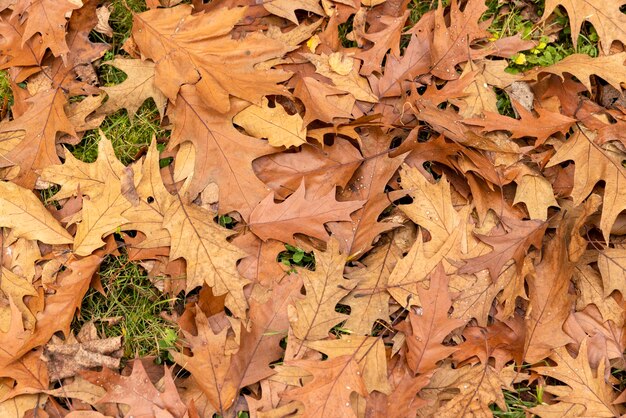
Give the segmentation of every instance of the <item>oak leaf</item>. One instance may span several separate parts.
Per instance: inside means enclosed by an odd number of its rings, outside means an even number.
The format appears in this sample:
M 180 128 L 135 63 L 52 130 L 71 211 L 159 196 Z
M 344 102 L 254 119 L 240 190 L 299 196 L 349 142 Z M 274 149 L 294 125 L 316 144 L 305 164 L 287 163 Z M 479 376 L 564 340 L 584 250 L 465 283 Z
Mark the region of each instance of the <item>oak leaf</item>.
M 13 183 L 0 181 L 0 226 L 11 228 L 16 237 L 22 237 L 31 240 L 38 240 L 50 244 L 67 244 L 72 243 L 73 238 L 45 208 L 39 199 L 29 190 L 21 187 Z
M 43 43 L 49 48 L 55 56 L 61 56 L 66 57 L 70 50 L 66 42 L 65 31 L 67 21 L 65 16 L 83 5 L 73 1 L 67 0 L 19 0 L 12 6 L 13 14 L 16 15 L 26 16 L 25 21 L 25 28 L 23 36 L 23 43 L 37 33 L 41 34 Z
M 401 205 L 400 209 L 414 222 L 430 232 L 431 240 L 423 245 L 427 255 L 436 252 L 459 226 L 461 218 L 452 204 L 450 184 L 444 175 L 434 184 L 427 180 L 416 167 L 404 166 L 400 172 L 402 188 L 413 198 L 412 204 Z
M 168 149 L 174 149 L 179 145 L 189 142 L 193 144 L 195 151 L 194 173 L 186 192 L 192 200 L 211 183 L 217 183 L 219 190 L 219 210 L 220 214 L 237 211 L 246 219 L 260 200 L 267 196 L 268 189 L 254 173 L 252 166 L 252 161 L 264 155 L 276 153 L 276 149 L 263 141 L 240 133 L 231 123 L 232 114 L 226 117 L 205 104 L 203 99 L 192 86 L 185 85 L 181 87 L 180 93 L 175 104 L 168 105 L 168 116 L 174 125 Z
M 377 103 L 378 99 L 373 93 L 367 79 L 359 75 L 359 66 L 353 57 L 343 57 L 342 62 L 347 62 L 351 65 L 349 71 L 343 71 L 340 66 L 333 66 L 333 55 L 329 56 L 324 53 L 320 55 L 310 54 L 301 54 L 316 66 L 316 72 L 328 78 L 333 82 L 334 86 L 340 90 L 351 94 L 357 100 L 373 103 Z
M 109 182 L 113 178 L 121 178 L 124 172 L 124 165 L 117 159 L 111 142 L 101 134 L 98 144 L 98 153 L 96 161 L 92 163 L 86 163 L 74 157 L 72 153 L 66 151 L 66 158 L 62 166 L 49 167 L 41 171 L 41 180 L 62 186 L 54 195 L 55 199 L 60 200 L 75 196 L 79 193 L 93 199 L 97 199 L 107 186 L 107 179 Z
M 197 336 L 184 331 L 185 339 L 192 349 L 193 357 L 185 354 L 176 352 L 171 353 L 175 361 L 197 377 L 196 382 L 213 407 L 220 412 L 227 411 L 234 402 L 239 387 L 231 380 L 226 377 L 230 367 L 231 355 L 224 352 L 229 328 L 226 327 L 217 333 L 213 332 L 205 315 L 201 310 L 196 310 Z
M 380 17 L 379 22 L 384 27 L 376 32 L 363 34 L 363 38 L 372 44 L 368 49 L 360 51 L 354 56 L 364 62 L 359 72 L 364 75 L 370 75 L 375 71 L 382 72 L 381 64 L 388 51 L 391 51 L 391 56 L 399 60 L 400 56 L 400 40 L 403 27 L 409 15 L 409 11 L 405 11 L 401 16 L 394 16 L 384 15 Z
M 299 188 L 284 201 L 278 204 L 274 202 L 274 192 L 267 196 L 251 213 L 249 225 L 251 231 L 265 241 L 271 238 L 294 244 L 293 234 L 298 233 L 305 234 L 323 241 L 327 241 L 329 236 L 324 227 L 325 223 L 333 221 L 350 221 L 350 214 L 364 205 L 362 201 L 338 202 L 335 197 L 335 190 L 330 190 L 325 196 L 320 196 L 315 200 L 310 200 L 306 198 L 304 179 Z
M 515 107 L 520 116 L 519 120 L 491 112 L 485 112 L 484 118 L 465 119 L 464 124 L 480 126 L 483 132 L 504 131 L 508 131 L 512 133 L 512 138 L 533 137 L 537 138 L 535 146 L 541 145 L 552 135 L 557 132 L 567 133 L 571 127 L 576 121 L 557 112 L 553 112 L 539 107 L 535 107 L 538 116 L 536 117 L 529 111 L 518 105 Z
M 402 57 L 397 57 L 390 53 L 386 57 L 384 72 L 382 78 L 378 81 L 377 91 L 379 98 L 400 96 L 406 90 L 408 86 L 417 76 L 428 73 L 431 67 L 432 60 L 431 56 L 432 36 L 431 34 L 434 29 L 434 15 L 432 11 L 423 15 L 422 17 L 410 31 L 411 37 Z
M 615 324 L 619 325 L 624 323 L 624 312 L 617 301 L 609 295 L 605 296 L 602 279 L 601 275 L 588 264 L 581 263 L 575 268 L 573 280 L 578 291 L 578 297 L 576 301 L 576 310 L 581 311 L 587 306 L 591 304 L 595 305 L 605 320 L 611 320 Z
M 133 416 L 159 416 L 177 418 L 187 417 L 187 407 L 180 398 L 170 370 L 166 367 L 163 379 L 163 386 L 162 390 L 157 389 L 150 380 L 141 361 L 134 360 L 131 376 L 122 376 L 105 367 L 102 372 L 84 372 L 83 376 L 93 384 L 102 387 L 107 390 L 105 395 L 97 403 L 116 403 L 125 404 L 130 407 L 126 414 Z
M 579 231 L 582 225 L 590 215 L 594 213 L 600 203 L 598 195 L 593 195 L 584 204 L 568 212 L 560 223 L 556 236 L 548 242 L 543 252 L 543 258 L 536 268 L 535 272 L 527 277 L 529 293 L 529 310 L 526 319 L 526 339 L 524 347 L 524 361 L 534 363 L 548 356 L 552 350 L 564 346 L 572 340 L 564 330 L 564 324 L 570 315 L 570 311 L 574 302 L 574 297 L 569 293 L 570 283 L 577 262 L 588 242 L 580 236 Z
M 574 359 L 565 347 L 557 348 L 549 357 L 556 362 L 556 366 L 534 367 L 533 371 L 541 375 L 550 377 L 564 383 L 569 387 L 555 386 L 547 386 L 545 390 L 558 396 L 556 405 L 537 405 L 529 410 L 541 416 L 549 416 L 570 410 L 566 415 L 571 416 L 613 417 L 621 415 L 621 409 L 613 404 L 617 397 L 611 385 L 604 380 L 604 365 L 601 361 L 596 374 L 591 369 L 588 358 L 588 339 L 584 339 L 580 346 L 578 356 Z
M 435 416 L 448 418 L 465 416 L 482 417 L 488 418 L 493 416 L 489 406 L 495 402 L 502 410 L 507 410 L 504 396 L 502 389 L 512 390 L 512 383 L 516 373 L 512 366 L 498 371 L 488 364 L 483 365 L 468 366 L 452 369 L 447 367 L 438 369 L 430 383 L 424 390 L 428 391 L 431 386 L 440 393 L 446 393 L 447 402 L 438 401 L 433 412 Z M 452 391 L 451 397 L 447 392 Z
M 440 263 L 430 275 L 430 285 L 428 291 L 421 287 L 419 291 L 421 304 L 421 315 L 410 310 L 407 324 L 400 328 L 406 333 L 407 353 L 407 363 L 414 373 L 424 374 L 436 370 L 438 362 L 446 358 L 457 350 L 457 348 L 443 345 L 443 340 L 454 330 L 465 324 L 463 320 L 448 318 L 448 312 L 452 305 L 448 289 L 448 278 Z
M 168 230 L 172 239 L 170 253 L 171 259 L 183 258 L 186 262 L 187 279 L 186 288 L 188 292 L 204 283 L 209 285 L 215 295 L 226 295 L 226 305 L 236 317 L 242 318 L 246 316 L 247 303 L 243 293 L 243 287 L 249 282 L 237 272 L 236 264 L 239 259 L 243 258 L 246 254 L 226 240 L 231 234 L 229 230 L 222 227 L 213 221 L 214 214 L 198 206 L 185 204 L 179 196 L 171 197 L 171 203 L 163 215 L 163 227 Z
M 101 88 L 108 94 L 108 99 L 106 103 L 98 109 L 98 113 L 107 114 L 112 113 L 122 108 L 127 110 L 129 118 L 133 119 L 137 111 L 147 98 L 152 98 L 161 117 L 163 117 L 167 99 L 158 88 L 155 82 L 155 64 L 148 60 L 143 61 L 138 59 L 127 59 L 118 57 L 110 61 L 105 61 L 102 65 L 110 65 L 126 73 L 127 77 L 123 82 L 117 85 Z
M 531 219 L 547 221 L 547 211 L 550 206 L 559 207 L 558 203 L 555 198 L 552 186 L 547 179 L 539 175 L 523 175 L 521 179 L 518 181 L 514 203 L 512 204 L 517 204 L 521 202 L 525 203 Z
M 8 167 L 16 165 L 20 167 L 19 178 L 19 183 L 25 186 L 30 186 L 34 185 L 36 177 L 35 171 L 60 163 L 55 146 L 58 133 L 65 133 L 75 137 L 76 133 L 63 107 L 67 104 L 67 98 L 62 89 L 58 88 L 43 90 L 27 100 L 30 105 L 25 113 L 0 127 L 0 133 L 7 132 L 24 131 L 25 135 L 14 148 L 0 156 L 0 167 Z
M 364 162 L 354 173 L 348 184 L 340 194 L 339 200 L 347 202 L 365 200 L 363 208 L 358 210 L 351 215 L 351 223 L 330 223 L 329 228 L 339 238 L 343 249 L 349 253 L 351 257 L 364 254 L 373 247 L 373 241 L 381 234 L 398 226 L 399 223 L 381 220 L 381 214 L 393 201 L 406 195 L 406 191 L 398 190 L 387 192 L 386 187 L 408 154 L 392 155 L 390 148 L 391 137 L 382 129 L 378 127 L 363 127 L 359 136 L 361 143 L 361 152 Z
M 299 77 L 296 82 L 294 92 L 294 96 L 301 100 L 305 106 L 305 114 L 303 118 L 304 124 L 307 125 L 314 120 L 331 123 L 337 118 L 352 118 L 351 112 L 355 101 L 354 97 L 337 88 L 321 82 L 311 77 Z
M 303 146 L 298 153 L 279 153 L 261 157 L 253 162 L 253 167 L 256 174 L 266 185 L 272 188 L 279 197 L 285 198 L 296 191 L 304 178 L 306 189 L 306 194 L 310 196 L 323 196 L 327 194 L 338 186 L 344 188 L 363 160 L 359 151 L 348 141 L 342 138 L 336 138 L 333 145 L 321 147 L 309 144 Z
M 622 52 L 616 54 L 597 57 L 593 58 L 585 54 L 573 54 L 556 63 L 546 67 L 540 67 L 525 74 L 524 79 L 531 80 L 536 80 L 543 73 L 557 74 L 564 80 L 564 73 L 568 73 L 574 76 L 586 87 L 589 92 L 592 88 L 591 83 L 591 78 L 594 74 L 600 77 L 617 89 L 621 89 L 620 84 L 626 81 L 626 69 L 623 64 L 626 60 L 626 52 Z M 585 3 L 590 4 L 588 0 L 581 0 L 581 3 Z
M 433 36 L 432 47 L 430 52 L 433 65 L 431 71 L 433 75 L 445 80 L 451 80 L 459 78 L 455 67 L 458 63 L 466 62 L 470 57 L 475 58 L 480 57 L 481 51 L 469 47 L 477 40 L 490 38 L 490 33 L 486 30 L 489 25 L 488 21 L 481 22 L 480 18 L 488 8 L 482 1 L 470 0 L 462 11 L 457 0 L 453 0 L 450 6 L 450 11 L 447 17 L 450 22 L 446 22 L 444 15 L 444 8 L 440 3 L 434 14 L 435 29 Z
M 263 3 L 263 7 L 269 12 L 277 16 L 283 17 L 297 25 L 299 23 L 294 10 L 305 10 L 323 16 L 325 15 L 324 11 L 320 4 L 319 0 L 271 0 Z
M 613 248 L 606 248 L 598 254 L 598 267 L 601 273 L 602 279 L 603 295 L 606 299 L 614 290 L 618 290 L 622 295 L 626 295 L 626 255 L 623 249 Z
M 274 107 L 270 107 L 267 99 L 263 98 L 260 106 L 252 104 L 234 116 L 233 121 L 236 124 L 244 128 L 249 134 L 259 138 L 267 138 L 270 145 L 274 147 L 296 147 L 306 143 L 306 129 L 302 117 L 296 113 L 291 115 L 279 104 L 275 102 Z
M 457 228 L 446 240 L 436 252 L 430 253 L 426 252 L 421 232 L 419 233 L 415 242 L 405 257 L 398 261 L 388 280 L 387 287 L 388 291 L 395 300 L 402 306 L 408 307 L 420 305 L 420 289 L 425 287 L 430 273 L 443 261 L 445 267 L 447 258 L 454 260 L 458 258 L 462 236 L 461 232 L 461 228 Z
M 304 360 L 290 361 L 290 365 L 298 367 L 313 375 L 313 380 L 302 387 L 290 390 L 284 393 L 282 398 L 301 401 L 305 406 L 303 417 L 339 416 L 346 417 L 356 417 L 351 401 L 351 395 L 355 392 L 362 396 L 367 396 L 367 391 L 359 367 L 352 356 L 346 355 L 324 361 Z
M 16 305 L 23 316 L 24 324 L 27 329 L 32 329 L 35 324 L 35 318 L 33 314 L 24 302 L 24 297 L 37 295 L 36 289 L 32 285 L 29 280 L 14 273 L 10 270 L 4 267 L 0 266 L 0 295 L 4 294 L 8 298 Z
M 306 293 L 305 298 L 295 303 L 289 311 L 289 317 L 294 335 L 299 339 L 305 341 L 319 340 L 326 338 L 331 328 L 346 319 L 347 315 L 335 311 L 335 307 L 341 300 L 354 287 L 355 283 L 343 278 L 343 271 L 346 260 L 346 256 L 339 253 L 339 244 L 335 238 L 331 238 L 328 243 L 326 252 L 315 251 L 316 268 L 314 272 L 304 269 L 298 269 L 298 273 L 302 278 Z
M 369 335 L 378 319 L 389 322 L 389 294 L 385 290 L 390 275 L 398 261 L 402 258 L 402 250 L 393 238 L 383 244 L 376 246 L 365 258 L 361 259 L 363 267 L 347 272 L 346 278 L 353 280 L 357 283 L 353 290 L 342 300 L 342 304 L 350 306 L 351 310 L 350 315 L 342 327 L 357 335 Z
M 366 336 L 344 335 L 340 339 L 334 340 L 307 341 L 306 346 L 325 354 L 331 359 L 343 356 L 349 356 L 356 362 L 358 366 L 368 393 L 375 391 L 386 394 L 390 394 L 392 390 L 387 379 L 387 363 L 384 344 L 382 339 L 376 337 Z
M 178 100 L 177 94 L 181 87 L 186 84 L 197 93 L 205 105 L 221 114 L 230 111 L 230 95 L 258 104 L 264 95 L 285 93 L 284 88 L 276 84 L 289 78 L 290 74 L 276 70 L 257 70 L 254 65 L 281 56 L 291 49 L 281 42 L 267 37 L 259 32 L 250 33 L 244 39 L 236 40 L 229 35 L 235 24 L 243 18 L 246 11 L 245 6 L 231 9 L 222 8 L 211 12 L 192 14 L 193 8 L 189 5 L 180 5 L 172 8 L 150 10 L 134 15 L 132 38 L 142 54 L 156 63 L 155 82 L 159 89 L 173 102 Z
M 484 235 L 476 235 L 480 240 L 493 248 L 493 252 L 466 260 L 467 262 L 464 266 L 459 269 L 459 273 L 474 273 L 484 269 L 488 269 L 492 279 L 495 281 L 505 264 L 512 259 L 515 260 L 519 272 L 523 265 L 523 260 L 530 246 L 541 248 L 542 241 L 547 224 L 538 220 L 523 221 L 512 218 L 502 219 L 503 225 L 507 228 L 508 232 L 504 234 L 488 236 Z
M 603 148 L 593 141 L 597 134 L 582 127 L 574 132 L 573 136 L 560 146 L 547 165 L 549 167 L 568 161 L 575 161 L 574 185 L 571 194 L 574 200 L 574 205 L 579 205 L 592 191 L 597 182 L 604 181 L 605 185 L 604 191 L 603 206 L 600 222 L 600 227 L 606 240 L 608 241 L 611 229 L 616 219 L 622 210 L 626 209 L 626 170 L 621 163 L 625 153 L 607 143 Z
M 612 0 L 601 4 L 590 0 L 547 0 L 545 5 L 544 16 L 543 20 L 547 19 L 554 11 L 559 6 L 564 7 L 570 20 L 571 32 L 571 36 L 574 43 L 577 44 L 582 25 L 587 21 L 591 23 L 596 31 L 603 51 L 608 54 L 612 43 L 616 40 L 626 43 L 626 39 L 624 36 L 623 29 L 626 24 L 626 17 L 622 12 L 623 1 L 619 0 Z

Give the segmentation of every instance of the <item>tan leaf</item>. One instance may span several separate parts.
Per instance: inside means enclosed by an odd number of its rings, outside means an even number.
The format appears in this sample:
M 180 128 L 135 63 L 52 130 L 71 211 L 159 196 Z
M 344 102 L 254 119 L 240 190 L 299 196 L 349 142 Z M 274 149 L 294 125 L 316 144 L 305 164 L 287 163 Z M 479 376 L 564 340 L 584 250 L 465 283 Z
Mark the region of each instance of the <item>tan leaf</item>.
M 109 114 L 121 109 L 126 109 L 130 118 L 133 119 L 137 111 L 148 98 L 152 98 L 154 101 L 161 117 L 163 117 L 167 99 L 163 93 L 158 89 L 155 83 L 155 64 L 148 60 L 143 61 L 138 59 L 127 59 L 118 57 L 110 61 L 103 62 L 103 65 L 110 65 L 122 71 L 127 74 L 127 79 L 117 85 L 101 88 L 108 94 L 108 100 L 97 112 L 104 114 Z
M 413 197 L 413 203 L 406 205 L 401 205 L 400 208 L 412 221 L 429 231 L 432 240 L 424 244 L 425 253 L 429 255 L 436 252 L 457 228 L 461 219 L 451 202 L 450 184 L 444 175 L 434 184 L 427 180 L 416 167 L 404 166 L 401 171 L 401 187 Z
M 318 81 L 311 77 L 302 77 L 297 80 L 294 92 L 294 95 L 304 103 L 306 110 L 303 120 L 305 125 L 316 119 L 325 122 L 332 123 L 335 118 L 352 118 L 351 112 L 355 102 L 354 97 L 332 86 Z
M 624 152 L 608 144 L 602 147 L 593 142 L 597 134 L 582 127 L 576 130 L 572 136 L 558 148 L 556 153 L 550 160 L 547 166 L 554 166 L 566 161 L 575 161 L 574 186 L 571 194 L 575 205 L 579 205 L 591 192 L 596 184 L 600 181 L 605 181 L 603 207 L 600 222 L 600 227 L 606 240 L 608 241 L 611 229 L 616 219 L 622 210 L 626 209 L 626 170 L 621 163 L 625 156 Z
M 263 7 L 269 12 L 277 16 L 283 17 L 297 25 L 299 24 L 294 10 L 304 10 L 312 12 L 318 15 L 324 16 L 325 15 L 324 11 L 320 5 L 319 0 L 271 0 L 263 3 Z
M 13 14 L 22 16 L 27 13 L 27 17 L 23 36 L 25 41 L 37 33 L 41 34 L 42 40 L 55 56 L 61 56 L 65 57 L 70 51 L 65 39 L 66 25 L 67 21 L 66 16 L 76 9 L 80 8 L 83 4 L 77 4 L 77 2 L 68 0 L 29 0 L 16 3 L 13 7 Z
M 62 166 L 49 167 L 43 170 L 41 174 L 41 179 L 61 186 L 60 190 L 54 195 L 55 199 L 59 200 L 77 195 L 80 189 L 80 193 L 93 199 L 97 199 L 105 187 L 107 179 L 116 178 L 121 178 L 124 171 L 124 165 L 117 159 L 111 142 L 101 133 L 100 140 L 98 143 L 98 155 L 97 160 L 93 163 L 86 163 L 76 158 L 70 152 L 66 152 L 66 159 Z
M 626 295 L 626 254 L 623 249 L 613 248 L 615 249 L 607 248 L 598 254 L 598 267 L 602 275 L 603 291 L 603 295 L 606 299 L 614 290 L 618 290 L 622 295 Z
M 38 240 L 50 244 L 67 244 L 72 243 L 73 238 L 45 208 L 39 199 L 29 190 L 21 187 L 13 183 L 0 181 L 0 226 L 11 228 L 15 236 L 25 238 L 31 240 Z
M 328 355 L 329 359 L 345 356 L 350 356 L 357 364 L 361 373 L 366 388 L 368 393 L 375 391 L 382 393 L 390 394 L 392 390 L 387 379 L 387 363 L 384 344 L 382 339 L 375 337 L 348 335 L 350 336 L 343 335 L 340 339 L 332 340 L 311 341 L 304 344 L 308 347 Z
M 298 269 L 298 273 L 302 278 L 306 292 L 305 299 L 296 302 L 289 314 L 291 325 L 295 336 L 304 341 L 312 341 L 326 338 L 331 328 L 346 319 L 347 315 L 335 311 L 336 304 L 348 293 L 355 283 L 343 278 L 343 271 L 346 260 L 346 256 L 339 253 L 339 246 L 336 239 L 331 238 L 328 243 L 327 250 L 323 252 L 315 251 L 316 267 L 315 272 L 304 269 Z
M 348 57 L 344 58 L 341 68 L 345 69 L 348 62 L 352 62 L 352 69 L 344 75 L 336 72 L 331 65 L 331 56 L 324 54 L 319 55 L 309 54 L 301 54 L 316 66 L 316 72 L 328 78 L 333 82 L 334 86 L 341 90 L 352 94 L 356 100 L 359 100 L 372 103 L 376 103 L 378 99 L 373 93 L 367 80 L 359 75 L 359 66 L 354 62 L 354 58 Z
M 554 413 L 572 407 L 576 407 L 577 414 L 572 412 L 566 415 L 571 416 L 615 417 L 620 415 L 618 408 L 613 403 L 616 398 L 616 394 L 610 384 L 605 381 L 604 374 L 605 365 L 601 361 L 596 374 L 591 370 L 587 354 L 587 338 L 580 345 L 578 357 L 573 358 L 565 347 L 557 348 L 549 357 L 556 362 L 557 366 L 534 367 L 533 372 L 559 380 L 569 386 L 569 390 L 564 391 L 563 387 L 547 386 L 544 390 L 557 394 L 559 403 L 555 405 L 539 405 L 530 409 L 534 413 L 544 416 L 549 416 Z
M 541 73 L 547 73 L 559 75 L 564 80 L 564 73 L 568 73 L 574 76 L 591 92 L 591 75 L 597 75 L 614 87 L 619 90 L 621 89 L 620 84 L 626 82 L 626 67 L 623 65 L 626 60 L 626 52 L 622 52 L 617 54 L 601 56 L 593 58 L 585 54 L 573 54 L 556 63 L 546 67 L 540 67 L 527 73 L 523 78 L 527 80 L 536 80 Z M 591 4 L 588 0 L 581 0 L 580 3 Z M 559 0 L 549 0 L 555 2 Z M 576 0 L 566 0 L 572 2 Z
M 512 366 L 499 372 L 489 365 L 471 366 L 459 367 L 458 369 L 442 368 L 436 372 L 426 390 L 432 387 L 440 393 L 447 393 L 447 402 L 435 404 L 439 406 L 433 411 L 435 416 L 448 418 L 469 416 L 488 418 L 494 416 L 489 406 L 494 403 L 498 405 L 502 411 L 507 409 L 502 389 L 512 390 L 512 382 L 516 373 Z
M 268 101 L 265 97 L 262 101 L 261 106 L 251 105 L 234 116 L 233 122 L 242 127 L 251 135 L 261 138 L 267 138 L 271 146 L 278 147 L 283 146 L 287 148 L 300 146 L 306 142 L 306 128 L 301 117 L 297 113 L 290 116 L 280 104 L 275 103 L 274 107 L 269 107 Z
M 184 258 L 187 265 L 187 277 L 186 288 L 188 292 L 206 282 L 211 288 L 214 294 L 218 296 L 226 294 L 226 305 L 234 315 L 240 318 L 246 318 L 247 301 L 243 294 L 243 287 L 249 282 L 238 273 L 236 266 L 237 261 L 247 255 L 226 240 L 232 233 L 213 221 L 214 214 L 195 205 L 187 205 L 179 198 L 172 198 L 172 202 L 163 215 L 163 225 L 169 232 L 172 237 L 170 255 L 171 259 Z
M 37 294 L 36 290 L 29 281 L 24 278 L 17 275 L 7 268 L 0 266 L 0 289 L 5 296 L 13 301 L 23 316 L 25 328 L 32 329 L 35 324 L 35 317 L 24 302 L 24 296 L 33 296 Z
M 608 54 L 612 43 L 616 40 L 626 42 L 623 29 L 626 24 L 626 18 L 620 9 L 623 4 L 620 0 L 613 0 L 602 3 L 597 3 L 590 0 L 546 0 L 544 15 L 543 20 L 547 19 L 559 5 L 564 7 L 570 20 L 571 32 L 571 36 L 574 43 L 578 42 L 581 26 L 587 21 L 592 24 L 598 35 L 602 48 L 606 54 Z
M 351 313 L 343 327 L 357 335 L 368 335 L 372 332 L 372 328 L 379 319 L 389 322 L 389 294 L 385 290 L 389 276 L 397 263 L 402 257 L 402 250 L 394 240 L 389 240 L 382 245 L 375 247 L 365 258 L 361 260 L 364 265 L 361 269 L 352 270 L 346 274 L 346 278 L 353 280 L 357 283 L 354 289 L 342 300 L 342 304 L 350 305 Z
M 560 207 L 554 197 L 552 186 L 544 177 L 537 175 L 524 175 L 519 181 L 517 186 L 514 204 L 522 202 L 526 205 L 531 219 L 535 219 L 547 221 L 547 211 L 549 206 Z

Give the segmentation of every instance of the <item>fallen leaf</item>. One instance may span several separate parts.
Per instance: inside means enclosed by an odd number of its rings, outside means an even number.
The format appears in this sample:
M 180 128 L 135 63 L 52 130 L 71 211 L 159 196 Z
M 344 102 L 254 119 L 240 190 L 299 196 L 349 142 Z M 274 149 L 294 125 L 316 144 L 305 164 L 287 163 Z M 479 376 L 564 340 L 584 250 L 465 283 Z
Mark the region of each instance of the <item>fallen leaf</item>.
M 252 105 L 244 109 L 233 117 L 233 122 L 242 127 L 251 135 L 261 138 L 267 138 L 270 145 L 274 147 L 296 147 L 306 143 L 306 128 L 302 118 L 297 114 L 289 115 L 281 105 L 275 102 L 274 107 L 269 107 L 268 99 L 263 99 L 260 106 Z

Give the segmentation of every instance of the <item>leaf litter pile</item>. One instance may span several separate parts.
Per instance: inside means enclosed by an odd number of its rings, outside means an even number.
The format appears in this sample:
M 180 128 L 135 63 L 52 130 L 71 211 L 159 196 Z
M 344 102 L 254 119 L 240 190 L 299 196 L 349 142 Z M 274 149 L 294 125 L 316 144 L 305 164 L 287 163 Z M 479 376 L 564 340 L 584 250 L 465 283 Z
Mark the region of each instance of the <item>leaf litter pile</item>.
M 108 23 L 111 5 L 94 0 L 1 0 L 0 5 L 0 65 L 6 83 L 0 116 L 0 417 L 458 417 L 471 416 L 618 417 L 625 413 L 626 207 L 626 68 L 624 0 L 520 1 L 297 0 L 146 1 L 132 17 L 132 29 L 124 41 L 115 35 Z M 144 272 L 156 291 L 172 303 L 162 313 L 177 333 L 165 359 L 120 354 L 125 335 L 102 334 L 102 323 L 77 324 L 86 295 L 105 291 L 104 262 L 122 258 Z M 145 101 L 152 103 L 158 131 L 131 157 L 118 158 L 122 137 L 106 138 L 103 128 L 112 115 L 124 111 L 134 124 Z M 97 158 L 81 159 L 76 152 L 88 140 L 97 142 Z M 126 79 L 114 85 L 102 82 L 104 71 L 124 72 Z

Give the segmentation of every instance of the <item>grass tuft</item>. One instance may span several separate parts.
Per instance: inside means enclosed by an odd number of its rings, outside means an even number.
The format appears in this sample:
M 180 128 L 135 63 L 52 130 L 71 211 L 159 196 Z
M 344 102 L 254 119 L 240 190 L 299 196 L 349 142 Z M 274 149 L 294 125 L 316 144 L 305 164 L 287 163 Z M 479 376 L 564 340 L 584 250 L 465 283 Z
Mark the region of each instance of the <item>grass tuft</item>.
M 121 110 L 107 117 L 100 127 L 107 138 L 111 140 L 117 157 L 122 163 L 126 165 L 134 161 L 141 150 L 150 144 L 153 136 L 162 137 L 169 133 L 160 126 L 159 113 L 153 100 L 149 99 L 140 108 L 132 121 L 125 110 Z M 85 162 L 92 162 L 96 160 L 98 152 L 98 143 L 100 138 L 96 129 L 86 133 L 81 143 L 69 148 L 75 157 Z
M 8 113 L 13 102 L 13 96 L 12 91 L 10 85 L 10 81 L 9 76 L 7 71 L 0 70 L 0 120 L 5 117 L 6 117 Z
M 80 314 L 74 320 L 73 329 L 78 330 L 85 322 L 93 320 L 100 331 L 105 337 L 124 336 L 124 358 L 132 358 L 139 356 L 155 356 L 162 360 L 168 359 L 167 350 L 174 347 L 177 337 L 178 327 L 161 316 L 161 312 L 170 313 L 173 301 L 153 286 L 142 268 L 129 260 L 124 254 L 118 257 L 107 257 L 100 268 L 100 280 L 106 293 L 106 297 L 92 288 L 83 300 Z

